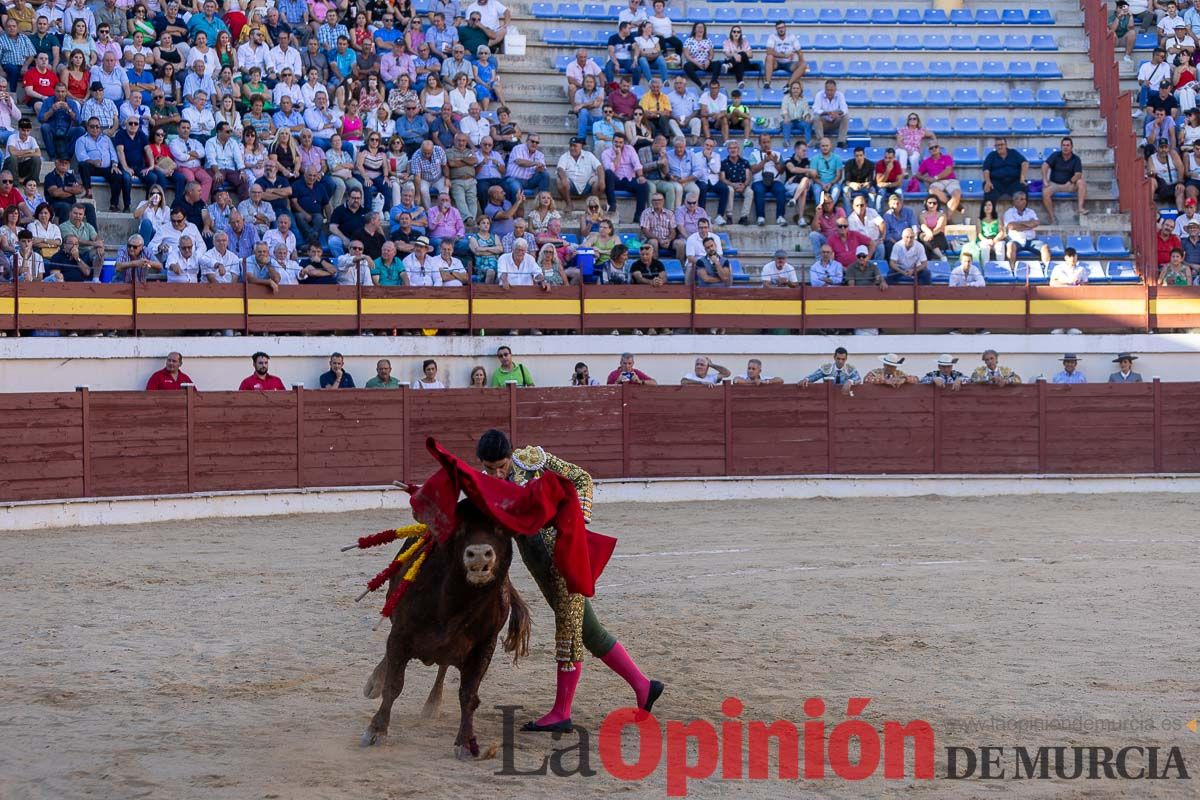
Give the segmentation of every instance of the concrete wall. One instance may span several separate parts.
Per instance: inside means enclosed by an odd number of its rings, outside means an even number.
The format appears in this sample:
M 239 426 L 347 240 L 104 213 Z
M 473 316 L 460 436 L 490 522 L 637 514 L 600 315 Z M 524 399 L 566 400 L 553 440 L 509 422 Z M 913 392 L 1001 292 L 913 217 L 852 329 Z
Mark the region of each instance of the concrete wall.
M 1092 381 L 1103 380 L 1114 367 L 1109 361 L 1121 350 L 1140 354 L 1135 368 L 1148 379 L 1156 375 L 1167 381 L 1200 381 L 1200 335 L 1183 334 L 1049 335 L 786 336 L 350 337 L 205 337 L 113 338 L 74 337 L 54 339 L 0 338 L 0 392 L 68 391 L 79 384 L 98 390 L 141 389 L 150 374 L 161 367 L 166 353 L 176 349 L 185 355 L 184 368 L 201 389 L 234 389 L 252 370 L 249 355 L 260 349 L 272 355 L 272 371 L 286 382 L 316 387 L 332 350 L 345 354 L 348 369 L 360 385 L 373 376 L 376 359 L 390 357 L 396 378 L 414 381 L 424 358 L 435 358 L 453 386 L 465 386 L 472 366 L 482 364 L 491 374 L 497 363 L 494 353 L 499 344 L 509 344 L 540 386 L 567 385 L 575 362 L 586 361 L 593 376 L 603 381 L 625 349 L 637 354 L 637 366 L 663 383 L 675 383 L 690 369 L 696 355 L 705 354 L 739 374 L 749 357 L 763 358 L 766 372 L 794 382 L 818 366 L 839 345 L 851 350 L 851 362 L 863 372 L 877 365 L 878 354 L 893 351 L 907 357 L 906 370 L 920 374 L 932 369 L 939 353 L 948 352 L 961 358 L 960 365 L 966 372 L 978 365 L 982 349 L 993 348 L 1026 379 L 1055 373 L 1064 350 L 1080 355 L 1080 368 Z

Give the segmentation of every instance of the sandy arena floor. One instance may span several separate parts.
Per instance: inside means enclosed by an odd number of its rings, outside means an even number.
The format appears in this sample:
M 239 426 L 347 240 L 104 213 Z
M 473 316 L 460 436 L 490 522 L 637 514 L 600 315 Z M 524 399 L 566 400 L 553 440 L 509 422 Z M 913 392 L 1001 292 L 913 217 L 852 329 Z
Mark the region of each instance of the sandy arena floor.
M 1183 495 L 938 499 L 599 506 L 595 527 L 622 537 L 616 556 L 601 580 L 597 605 L 601 617 L 646 670 L 670 684 L 656 711 L 660 719 L 721 719 L 720 702 L 729 694 L 745 701 L 744 720 L 803 719 L 803 699 L 824 697 L 829 727 L 845 719 L 846 697 L 871 696 L 867 721 L 927 719 L 937 733 L 937 780 L 923 781 L 691 782 L 691 796 L 1195 797 L 1200 779 L 1200 735 L 1183 727 L 1200 714 L 1196 647 L 1198 539 L 1194 500 Z M 469 798 L 664 797 L 665 767 L 640 784 L 622 783 L 602 772 L 594 735 L 605 715 L 631 694 L 599 661 L 588 662 L 575 707 L 575 721 L 592 730 L 592 778 L 498 776 L 501 759 L 463 764 L 451 755 L 457 716 L 455 677 L 439 719 L 418 717 L 435 670 L 412 664 L 385 748 L 360 750 L 357 739 L 377 706 L 359 692 L 383 648 L 387 628 L 370 632 L 380 600 L 351 601 L 391 552 L 338 554 L 338 545 L 405 520 L 376 513 L 98 528 L 0 536 L 0 798 Z M 1181 746 L 1192 780 L 946 780 L 946 746 L 1135 745 Z M 523 704 L 519 722 L 546 709 L 552 697 L 552 616 L 517 560 L 512 573 L 534 611 L 534 653 L 518 667 L 498 656 L 484 684 L 477 726 L 484 746 L 501 742 L 500 704 Z M 530 770 L 555 747 L 544 735 L 517 734 L 516 768 Z

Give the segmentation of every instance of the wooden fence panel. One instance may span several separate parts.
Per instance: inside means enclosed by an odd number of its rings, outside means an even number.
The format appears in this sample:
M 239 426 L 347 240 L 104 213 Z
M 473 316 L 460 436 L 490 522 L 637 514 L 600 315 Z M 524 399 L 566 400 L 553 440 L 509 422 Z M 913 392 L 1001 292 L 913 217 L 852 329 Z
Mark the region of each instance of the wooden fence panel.
M 490 428 L 501 429 L 513 437 L 509 390 L 475 389 L 449 389 L 436 391 L 405 390 L 408 416 L 408 480 L 422 482 L 434 472 L 437 465 L 426 449 L 426 437 L 436 437 L 446 449 L 469 461 L 473 461 L 476 445 L 480 436 Z M 525 442 L 528 437 L 518 429 L 514 437 L 518 447 Z M 530 436 L 536 436 L 536 431 L 531 431 Z
M 363 287 L 361 307 L 363 329 L 407 329 L 430 328 L 449 330 L 464 330 L 469 327 L 470 311 L 469 287 Z
M 799 288 L 773 288 L 768 290 L 761 287 L 745 288 L 707 288 L 697 287 L 695 301 L 695 323 L 696 328 L 769 329 L 802 329 L 803 290 Z
M 1162 469 L 1166 472 L 1200 472 L 1200 426 L 1196 420 L 1196 410 L 1200 405 L 1200 383 L 1161 383 L 1161 411 L 1160 415 L 1162 455 Z
M 830 394 L 833 401 L 834 467 L 837 472 L 864 474 L 897 473 L 929 473 L 934 471 L 933 387 L 908 385 L 895 389 L 884 386 L 856 386 L 852 396 L 837 392 Z
M 581 286 L 559 286 L 547 291 L 534 287 L 519 286 L 506 289 L 500 286 L 479 284 L 473 287 L 472 324 L 475 329 L 514 329 L 527 330 L 533 328 L 559 330 L 579 331 L 582 313 L 582 299 Z
M 938 419 L 940 426 L 940 466 L 943 473 L 1037 473 L 1038 467 L 1039 427 L 1037 385 L 1021 385 L 1012 387 L 968 386 L 957 392 L 943 390 L 938 399 Z
M 626 444 L 629 456 L 629 475 L 649 477 L 722 475 L 725 471 L 725 411 L 723 390 L 719 387 L 703 386 L 647 387 L 629 394 L 629 437 Z
M 325 286 L 317 287 L 295 286 L 281 286 L 277 293 L 272 293 L 268 287 L 251 284 L 246 287 L 248 322 L 251 333 L 355 331 L 358 326 L 358 286 Z
M 193 412 L 195 481 L 193 491 L 283 488 L 295 486 L 297 481 L 296 391 L 277 392 L 199 392 L 195 394 Z
M 1036 332 L 1059 328 L 1076 328 L 1086 331 L 1111 330 L 1145 330 L 1148 317 L 1148 301 L 1145 287 L 1138 285 L 1127 285 L 1056 287 L 1034 285 L 1028 288 L 1030 299 L 1030 318 L 1029 329 Z
M 69 283 L 23 283 L 17 288 L 18 325 L 25 331 L 42 329 L 99 331 L 114 330 L 130 330 L 133 326 L 133 290 L 131 284 L 100 284 L 73 282 Z
M 539 445 L 568 461 L 584 467 L 596 478 L 620 477 L 622 470 L 622 387 L 577 387 L 573 389 L 549 388 L 515 390 L 518 417 L 517 430 L 520 438 L 514 445 L 534 444 Z
M 135 299 L 136 321 L 139 330 L 212 330 L 229 329 L 241 331 L 245 325 L 245 306 L 244 287 L 241 283 L 215 284 L 149 283 L 138 285 Z
M 403 403 L 400 391 L 357 390 L 305 391 L 303 404 L 302 473 L 306 486 L 385 485 L 402 478 L 405 454 Z
M 939 332 L 951 328 L 966 328 L 1024 330 L 1026 321 L 1026 298 L 1024 286 L 1002 286 L 998 285 L 979 288 L 936 286 L 918 286 L 917 328 L 921 331 Z
M 731 444 L 730 474 L 739 475 L 771 475 L 828 472 L 828 435 L 826 389 L 824 385 L 805 387 L 775 385 L 758 387 L 746 386 L 730 386 Z
M 31 393 L 27 394 L 0 394 L 0 501 L 14 501 L 72 497 L 84 495 L 83 476 L 83 444 L 80 393 Z
M 876 287 L 826 287 L 805 289 L 804 315 L 805 327 L 810 331 L 820 329 L 862 328 L 884 328 L 898 332 L 912 332 L 914 327 L 915 300 L 913 286 L 898 285 L 882 290 Z
M 1047 472 L 1102 473 L 1125 473 L 1152 472 L 1154 468 L 1154 421 L 1152 384 L 1047 385 Z
M 16 327 L 16 292 L 19 287 L 13 282 L 0 284 L 0 331 L 13 331 Z
M 90 487 L 92 495 L 103 496 L 181 493 L 188 491 L 187 468 L 187 421 L 186 394 L 182 392 L 89 392 Z
M 691 290 L 688 286 L 665 285 L 660 287 L 609 285 L 589 285 L 583 287 L 583 326 L 585 330 L 608 332 L 613 329 L 690 328 L 692 307 Z

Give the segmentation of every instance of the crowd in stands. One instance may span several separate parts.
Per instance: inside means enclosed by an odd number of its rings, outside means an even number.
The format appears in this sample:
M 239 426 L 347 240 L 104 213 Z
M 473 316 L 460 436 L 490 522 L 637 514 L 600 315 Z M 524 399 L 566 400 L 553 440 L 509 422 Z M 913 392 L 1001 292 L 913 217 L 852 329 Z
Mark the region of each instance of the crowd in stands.
M 579 125 L 565 153 L 546 154 L 537 131 L 525 131 L 507 106 L 498 60 L 512 15 L 499 0 L 434 0 L 422 15 L 406 0 L 283 0 L 222 6 L 213 0 L 146 2 L 74 0 L 66 7 L 17 1 L 4 17 L 0 54 L 8 89 L 0 92 L 0 133 L 7 154 L 0 180 L 0 269 L 18 281 L 251 282 L 276 290 L 283 285 L 457 286 L 470 281 L 546 288 L 585 281 L 662 286 L 670 278 L 660 258 L 679 261 L 687 282 L 729 286 L 735 272 L 723 254 L 726 224 L 808 227 L 817 263 L 809 270 L 789 270 L 776 258 L 764 267 L 764 284 L 785 286 L 819 273 L 819 285 L 930 281 L 926 262 L 947 256 L 946 227 L 966 210 L 953 159 L 913 113 L 877 164 L 859 148 L 843 161 L 851 112 L 835 81 L 825 81 L 811 104 L 803 94 L 807 63 L 798 39 L 779 22 L 762 53 L 753 52 L 736 23 L 718 50 L 701 22 L 679 37 L 659 0 L 622 9 L 603 67 L 581 49 L 566 70 L 567 94 Z M 984 161 L 978 240 L 954 285 L 981 285 L 981 262 L 1030 254 L 1048 266 L 1050 252 L 1036 233 L 1042 217 L 1027 204 L 1028 161 L 1001 136 Z M 765 60 L 764 91 L 782 74 L 788 86 L 781 94 L 782 151 L 769 132 L 750 137 L 756 121 L 740 98 L 753 57 Z M 1086 195 L 1081 162 L 1067 137 L 1042 167 L 1044 215 L 1053 224 L 1052 193 L 1074 191 L 1082 214 Z M 109 185 L 109 211 L 131 212 L 137 231 L 113 247 L 98 234 L 92 186 L 97 178 Z M 634 197 L 633 218 L 618 219 L 617 192 Z M 906 206 L 905 192 L 928 192 L 918 211 Z M 857 251 L 864 246 L 873 264 L 859 268 Z M 40 181 L 43 156 L 55 167 Z M 685 70 L 668 83 L 667 66 Z M 618 236 L 622 221 L 637 233 Z
M 847 348 L 837 347 L 831 360 L 821 364 L 797 382 L 804 387 L 824 382 L 840 386 L 847 394 L 860 384 L 878 384 L 896 388 L 915 383 L 930 384 L 956 391 L 968 383 L 1002 387 L 1022 384 L 1022 376 L 999 362 L 999 354 L 991 348 L 981 354 L 981 364 L 969 374 L 957 370 L 958 358 L 950 354 L 940 355 L 932 369 L 922 374 L 908 374 L 901 368 L 907 359 L 892 352 L 878 357 L 880 365 L 862 374 L 850 361 Z M 769 385 L 786 383 L 784 378 L 765 373 L 762 359 L 751 357 L 740 375 L 706 356 L 696 357 L 693 367 L 678 380 L 679 385 L 715 386 L 724 383 L 739 385 Z M 512 349 L 505 344 L 497 349 L 497 363 L 490 377 L 484 365 L 473 366 L 466 388 L 537 387 L 530 369 L 514 359 Z M 632 384 L 654 386 L 660 382 L 636 366 L 636 356 L 625 351 L 603 381 L 591 375 L 587 364 L 579 361 L 563 385 L 588 386 Z M 366 381 L 362 388 L 434 390 L 452 387 L 434 359 L 423 360 L 420 375 L 406 382 L 393 375 L 389 358 L 376 361 L 376 375 Z M 179 352 L 170 352 L 163 368 L 150 375 L 146 390 L 178 390 L 196 386 L 182 369 L 183 357 Z M 270 373 L 270 356 L 262 351 L 252 354 L 253 372 L 239 383 L 239 390 L 287 390 L 284 380 Z M 317 378 L 321 390 L 353 389 L 360 387 L 346 367 L 344 354 L 333 352 L 329 359 L 329 369 Z M 1062 368 L 1049 379 L 1055 384 L 1081 384 L 1087 382 L 1076 354 L 1066 352 L 1060 361 Z M 1121 353 L 1111 360 L 1118 368 L 1108 375 L 1108 383 L 1140 383 L 1143 377 L 1132 369 L 1137 355 Z

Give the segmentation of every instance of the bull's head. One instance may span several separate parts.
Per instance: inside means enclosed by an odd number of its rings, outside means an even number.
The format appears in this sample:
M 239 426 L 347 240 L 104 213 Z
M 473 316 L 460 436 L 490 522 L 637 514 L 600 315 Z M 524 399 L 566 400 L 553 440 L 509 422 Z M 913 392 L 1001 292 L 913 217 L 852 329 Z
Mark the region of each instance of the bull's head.
M 461 562 L 466 583 L 475 587 L 486 587 L 506 575 L 512 559 L 512 545 L 511 536 L 467 501 L 459 502 L 456 512 L 459 525 L 454 538 L 456 550 Z

